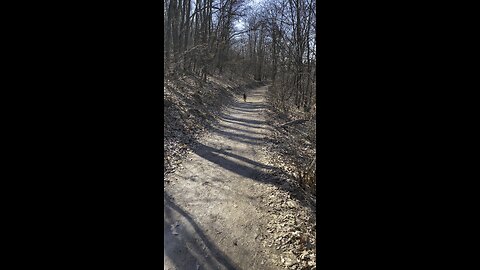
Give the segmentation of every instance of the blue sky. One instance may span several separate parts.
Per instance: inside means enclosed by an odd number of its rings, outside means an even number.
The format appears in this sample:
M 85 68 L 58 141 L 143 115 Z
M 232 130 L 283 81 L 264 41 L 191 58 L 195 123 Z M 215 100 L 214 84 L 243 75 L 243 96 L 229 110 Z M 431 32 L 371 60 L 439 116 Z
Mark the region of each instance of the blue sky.
M 250 8 L 256 9 L 256 6 L 265 1 L 268 1 L 266 0 L 247 0 L 246 2 L 247 6 L 252 7 Z M 244 30 L 244 26 L 243 22 L 239 21 L 236 21 L 235 24 L 235 28 L 237 31 L 241 31 Z

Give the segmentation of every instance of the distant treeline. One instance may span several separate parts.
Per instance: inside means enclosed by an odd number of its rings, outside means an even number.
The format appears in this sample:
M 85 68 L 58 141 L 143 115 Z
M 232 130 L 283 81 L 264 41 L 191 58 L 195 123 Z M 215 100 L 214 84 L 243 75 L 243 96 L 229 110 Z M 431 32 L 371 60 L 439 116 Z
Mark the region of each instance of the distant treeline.
M 256 80 L 271 80 L 270 95 L 273 105 L 285 111 L 297 108 L 309 113 L 315 106 L 316 39 L 316 0 L 267 0 L 254 5 L 245 0 L 164 0 L 164 59 L 165 76 L 186 72 L 198 75 L 206 79 L 207 74 L 228 74 L 232 76 L 251 77 Z

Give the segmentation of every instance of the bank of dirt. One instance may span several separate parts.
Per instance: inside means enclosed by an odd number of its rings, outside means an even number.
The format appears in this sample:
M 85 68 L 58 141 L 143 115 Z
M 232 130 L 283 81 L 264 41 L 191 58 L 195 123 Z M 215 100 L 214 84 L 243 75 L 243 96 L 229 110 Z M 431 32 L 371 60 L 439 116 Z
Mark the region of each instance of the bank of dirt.
M 202 134 L 204 134 L 215 120 L 219 112 L 233 100 L 235 96 L 242 94 L 246 90 L 258 85 L 258 82 L 249 79 L 217 76 L 208 76 L 207 82 L 203 82 L 200 78 L 192 75 L 178 75 L 177 77 L 165 78 L 164 91 L 164 175 L 173 172 L 180 163 L 190 145 Z

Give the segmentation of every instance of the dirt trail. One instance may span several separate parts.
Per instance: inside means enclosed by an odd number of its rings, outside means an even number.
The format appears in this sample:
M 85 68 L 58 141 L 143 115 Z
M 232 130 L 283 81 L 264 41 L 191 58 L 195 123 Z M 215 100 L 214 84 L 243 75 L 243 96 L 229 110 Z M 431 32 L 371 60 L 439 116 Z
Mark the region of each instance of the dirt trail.
M 270 194 L 268 188 L 271 184 L 267 182 L 265 155 L 262 150 L 263 138 L 269 131 L 264 115 L 266 86 L 247 92 L 247 103 L 239 99 L 225 110 L 217 125 L 197 143 L 192 152 L 187 155 L 181 167 L 166 177 L 164 207 L 164 269 L 282 269 L 278 264 L 280 251 L 266 245 L 266 225 L 269 220 L 269 207 L 263 199 Z

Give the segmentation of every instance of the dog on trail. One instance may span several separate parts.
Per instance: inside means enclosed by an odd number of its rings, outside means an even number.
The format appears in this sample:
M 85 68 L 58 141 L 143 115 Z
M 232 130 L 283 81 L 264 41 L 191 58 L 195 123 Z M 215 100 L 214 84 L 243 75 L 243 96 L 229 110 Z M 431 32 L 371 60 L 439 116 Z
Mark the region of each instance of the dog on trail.
M 244 102 L 246 102 L 246 98 L 247 98 L 245 93 L 243 94 Z

